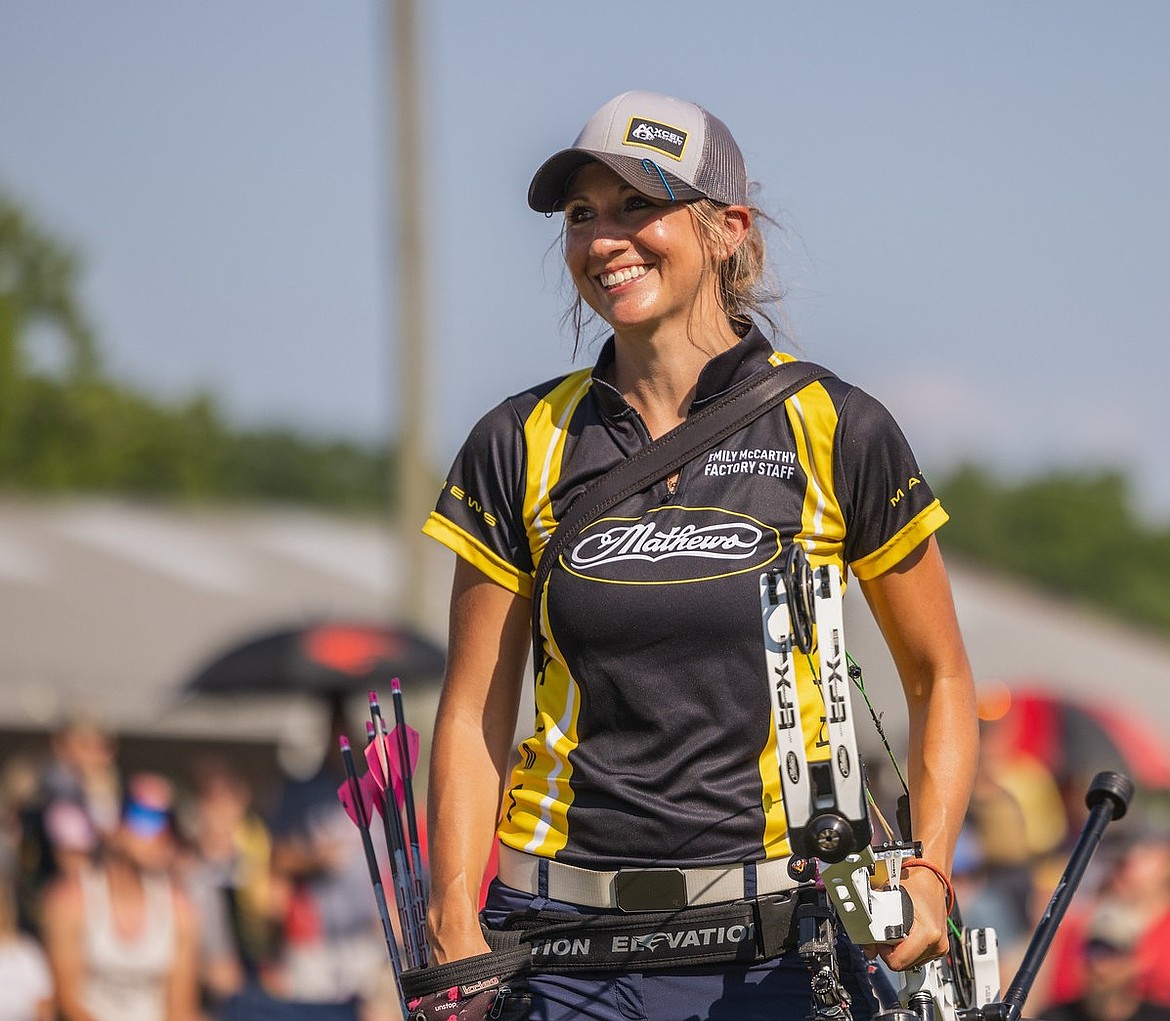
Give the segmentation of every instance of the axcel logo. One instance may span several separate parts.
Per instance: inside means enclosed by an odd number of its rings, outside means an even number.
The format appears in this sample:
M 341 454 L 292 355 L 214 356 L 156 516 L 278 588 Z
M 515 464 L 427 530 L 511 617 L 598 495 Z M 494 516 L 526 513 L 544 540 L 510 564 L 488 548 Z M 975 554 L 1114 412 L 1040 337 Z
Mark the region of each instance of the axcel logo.
M 624 141 L 627 145 L 636 145 L 656 150 L 676 160 L 681 160 L 688 136 L 686 132 L 658 122 L 634 116 L 630 121 Z

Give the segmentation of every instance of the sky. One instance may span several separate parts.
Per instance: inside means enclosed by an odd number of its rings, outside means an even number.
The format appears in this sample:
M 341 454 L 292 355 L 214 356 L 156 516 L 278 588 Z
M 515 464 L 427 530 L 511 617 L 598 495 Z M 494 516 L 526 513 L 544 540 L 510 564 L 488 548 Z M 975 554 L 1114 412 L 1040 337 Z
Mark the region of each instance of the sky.
M 506 395 L 591 361 L 595 344 L 577 355 L 560 319 L 569 299 L 557 247 L 558 223 L 526 208 L 527 181 L 545 157 L 570 143 L 591 112 L 622 90 L 646 87 L 700 102 L 728 124 L 743 149 L 760 205 L 778 225 L 768 234 L 773 271 L 786 290 L 787 348 L 828 365 L 890 406 L 929 473 L 972 459 L 1010 476 L 1050 469 L 1119 467 L 1130 476 L 1143 509 L 1170 521 L 1168 272 L 1170 268 L 1170 4 L 1051 1 L 966 4 L 648 1 L 630 6 L 434 0 L 419 3 L 425 191 L 415 197 L 426 223 L 425 274 L 429 313 L 428 451 L 441 473 L 476 419 Z M 388 7 L 373 0 L 201 0 L 200 4 L 138 0 L 0 0 L 0 185 L 83 257 L 82 293 L 111 374 L 171 399 L 210 389 L 231 420 L 369 438 L 398 435 L 401 402 L 395 233 L 402 216 L 391 170 Z

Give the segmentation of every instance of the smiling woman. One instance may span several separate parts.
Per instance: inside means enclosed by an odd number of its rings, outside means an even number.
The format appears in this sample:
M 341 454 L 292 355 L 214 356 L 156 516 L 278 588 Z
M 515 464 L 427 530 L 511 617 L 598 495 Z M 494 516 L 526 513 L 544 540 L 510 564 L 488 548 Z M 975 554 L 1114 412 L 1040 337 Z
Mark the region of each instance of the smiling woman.
M 859 389 L 828 373 L 735 430 L 664 480 L 625 491 L 610 509 L 546 552 L 578 496 L 620 466 L 644 459 L 650 444 L 716 403 L 760 404 L 753 388 L 773 367 L 796 359 L 774 349 L 757 322 L 768 322 L 762 241 L 740 150 L 726 125 L 697 104 L 651 92 L 629 92 L 603 105 L 570 146 L 547 159 L 530 182 L 529 203 L 537 212 L 563 212 L 564 257 L 579 296 L 612 330 L 595 366 L 525 389 L 489 412 L 472 431 L 423 530 L 457 553 L 447 670 L 433 744 L 429 814 L 432 878 L 429 925 L 434 961 L 444 964 L 491 953 L 509 917 L 580 919 L 537 957 L 532 977 L 509 976 L 508 1010 L 544 1019 L 695 1018 L 805 1016 L 811 981 L 795 945 L 792 921 L 801 883 L 789 874 L 789 846 L 760 623 L 759 575 L 792 548 L 858 578 L 899 666 L 909 707 L 915 837 L 942 876 L 948 870 L 974 774 L 976 729 L 971 677 L 934 535 L 947 517 L 920 474 L 909 446 L 885 408 Z M 944 886 L 930 869 L 917 869 L 902 884 L 914 903 L 914 924 L 906 938 L 879 951 L 894 970 L 917 965 L 946 951 Z M 841 943 L 841 976 L 858 1018 L 877 1011 L 884 985 L 856 947 Z M 536 651 L 533 723 L 513 758 L 510 750 L 529 640 Z M 825 713 L 809 662 L 795 667 L 801 714 L 814 723 Z M 608 958 L 595 947 L 628 938 L 639 947 L 660 929 L 676 935 L 638 957 Z M 495 833 L 500 871 L 477 918 L 479 887 Z M 443 1004 L 424 1002 L 419 1017 L 439 1017 Z M 476 493 L 477 514 L 453 494 Z M 823 760 L 824 750 L 810 743 L 808 760 Z

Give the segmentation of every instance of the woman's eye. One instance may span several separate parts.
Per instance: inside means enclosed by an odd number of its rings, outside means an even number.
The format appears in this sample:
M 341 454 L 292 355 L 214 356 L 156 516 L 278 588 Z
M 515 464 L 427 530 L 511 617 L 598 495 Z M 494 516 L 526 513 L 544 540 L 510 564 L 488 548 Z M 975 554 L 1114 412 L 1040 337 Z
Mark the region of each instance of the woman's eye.
M 591 217 L 592 211 L 587 207 L 582 205 L 568 206 L 565 211 L 565 219 L 567 224 L 575 224 L 583 222 Z

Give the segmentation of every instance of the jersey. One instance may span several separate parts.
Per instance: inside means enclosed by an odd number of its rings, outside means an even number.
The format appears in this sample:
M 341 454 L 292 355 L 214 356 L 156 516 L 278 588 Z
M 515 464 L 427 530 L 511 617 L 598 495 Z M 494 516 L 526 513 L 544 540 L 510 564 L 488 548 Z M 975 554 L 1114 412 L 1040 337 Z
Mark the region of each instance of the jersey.
M 521 742 L 502 805 L 499 838 L 519 850 L 597 869 L 747 862 L 788 853 L 760 619 L 758 579 L 793 541 L 802 544 L 813 566 L 829 562 L 863 580 L 889 570 L 947 520 L 889 411 L 863 391 L 832 376 L 818 381 L 683 467 L 673 490 L 664 482 L 632 496 L 583 528 L 553 569 L 539 599 L 544 664 L 536 681 L 533 732 Z M 651 441 L 639 415 L 605 379 L 615 356 L 612 336 L 594 366 L 536 386 L 503 401 L 477 424 L 457 456 L 424 530 L 508 590 L 532 599 L 534 569 L 564 510 L 585 487 Z M 777 353 L 754 325 L 738 344 L 710 360 L 699 376 L 692 412 L 786 355 Z M 824 709 L 808 662 L 799 662 L 797 684 L 810 762 L 827 757 L 820 733 Z

